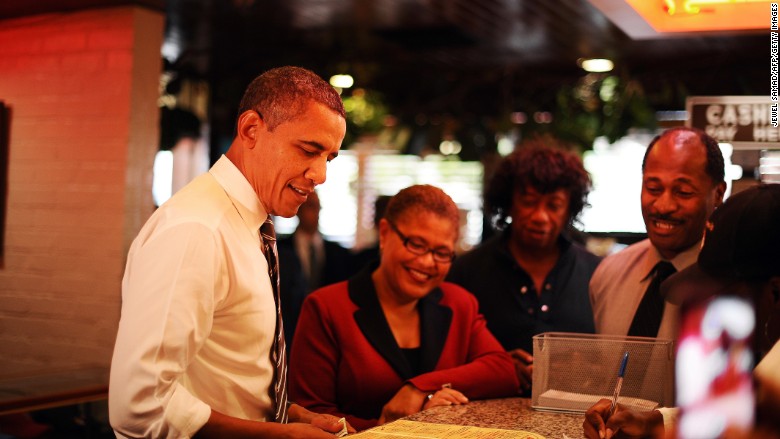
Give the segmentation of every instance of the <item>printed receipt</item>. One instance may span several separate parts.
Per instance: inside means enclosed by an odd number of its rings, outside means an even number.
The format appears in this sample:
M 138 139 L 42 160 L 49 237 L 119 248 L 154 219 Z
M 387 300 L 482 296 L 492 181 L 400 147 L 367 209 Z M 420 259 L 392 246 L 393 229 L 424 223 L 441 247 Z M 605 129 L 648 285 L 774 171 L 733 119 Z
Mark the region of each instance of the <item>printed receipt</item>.
M 400 420 L 355 434 L 346 437 L 350 438 L 371 439 L 397 439 L 401 438 L 432 439 L 448 438 L 455 439 L 546 439 L 542 435 L 525 431 L 484 428 L 477 427 L 443 424 Z

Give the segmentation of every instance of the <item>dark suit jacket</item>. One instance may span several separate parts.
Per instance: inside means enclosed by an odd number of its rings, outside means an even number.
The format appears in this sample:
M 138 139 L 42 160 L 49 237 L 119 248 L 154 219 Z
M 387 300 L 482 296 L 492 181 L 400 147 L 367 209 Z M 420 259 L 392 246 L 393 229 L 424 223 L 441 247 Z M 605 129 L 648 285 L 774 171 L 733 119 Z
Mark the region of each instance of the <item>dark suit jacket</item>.
M 323 286 L 342 281 L 347 279 L 356 273 L 360 267 L 357 268 L 351 252 L 336 242 L 323 239 L 324 251 L 324 264 L 317 283 L 313 285 L 309 284 L 308 289 L 312 291 Z M 301 271 L 301 263 L 294 243 L 295 233 L 280 238 L 277 243 L 279 251 L 294 255 L 298 260 L 293 270 Z
M 312 286 L 304 274 L 301 261 L 294 244 L 294 234 L 281 238 L 277 242 L 277 249 L 279 254 L 280 274 L 280 292 L 282 304 L 282 313 L 287 344 L 291 345 L 302 303 L 305 297 L 312 291 L 322 286 L 346 280 L 357 271 L 352 254 L 336 242 L 324 240 L 324 263 L 318 284 Z
M 282 318 L 284 326 L 284 332 L 289 352 L 301 307 L 304 299 L 310 290 L 299 260 L 290 240 L 283 244 L 281 238 L 277 243 L 277 247 L 279 259 L 280 291 Z
M 370 247 L 361 250 L 353 254 L 353 259 L 358 271 L 364 267 L 368 265 L 377 263 L 380 257 L 379 244 L 377 243 Z
M 421 325 L 422 374 L 414 377 L 410 364 L 398 346 L 382 311 L 370 276 L 375 267 L 368 267 L 348 281 L 322 288 L 308 296 L 304 303 L 291 352 L 289 375 L 289 387 L 291 400 L 317 413 L 327 413 L 346 418 L 355 428 L 362 430 L 375 425 L 383 407 L 407 381 L 424 392 L 434 392 L 447 382 L 471 399 L 480 399 L 513 396 L 518 393 L 518 381 L 510 357 L 487 329 L 475 298 L 461 287 L 446 282 L 419 302 Z

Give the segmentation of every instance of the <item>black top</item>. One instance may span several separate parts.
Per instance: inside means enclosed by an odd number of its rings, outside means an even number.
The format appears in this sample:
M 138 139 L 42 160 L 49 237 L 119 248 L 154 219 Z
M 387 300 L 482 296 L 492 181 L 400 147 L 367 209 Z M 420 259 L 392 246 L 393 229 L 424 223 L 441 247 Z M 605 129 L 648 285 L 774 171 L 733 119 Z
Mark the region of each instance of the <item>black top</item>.
M 490 330 L 506 350 L 521 349 L 533 354 L 532 337 L 538 333 L 554 331 L 594 333 L 595 329 L 588 288 L 589 281 L 601 258 L 592 254 L 579 245 L 561 237 L 559 241 L 561 248 L 560 258 L 545 280 L 542 293 L 538 296 L 531 276 L 518 265 L 508 248 L 509 230 L 494 236 L 475 249 L 457 258 L 454 262 L 447 280 L 460 285 L 475 295 L 479 301 L 480 311 L 485 317 Z
M 420 344 L 419 355 L 416 363 L 410 362 L 408 356 L 398 344 L 387 321 L 378 298 L 371 274 L 378 266 L 379 260 L 372 264 L 366 265 L 362 270 L 348 280 L 347 288 L 351 301 L 360 308 L 353 315 L 356 323 L 365 337 L 381 356 L 386 360 L 402 379 L 407 380 L 427 372 L 435 370 L 447 339 L 452 320 L 452 309 L 439 303 L 444 295 L 439 286 L 419 300 L 417 306 L 420 316 Z
M 421 369 L 421 348 L 400 348 L 412 368 L 412 372 L 415 376 L 419 375 L 423 372 Z

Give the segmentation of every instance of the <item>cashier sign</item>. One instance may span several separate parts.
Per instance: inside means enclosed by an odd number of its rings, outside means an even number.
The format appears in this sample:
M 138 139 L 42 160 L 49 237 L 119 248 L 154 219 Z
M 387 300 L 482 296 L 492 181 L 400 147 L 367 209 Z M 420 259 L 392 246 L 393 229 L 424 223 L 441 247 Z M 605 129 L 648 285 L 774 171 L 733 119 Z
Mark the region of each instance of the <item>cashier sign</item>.
M 701 129 L 721 143 L 731 143 L 735 149 L 765 149 L 771 147 L 776 148 L 780 138 L 780 127 L 773 126 L 771 106 L 774 104 L 769 96 L 711 96 L 706 97 L 689 97 L 686 102 L 688 117 L 685 125 Z M 773 125 L 778 125 L 776 119 Z

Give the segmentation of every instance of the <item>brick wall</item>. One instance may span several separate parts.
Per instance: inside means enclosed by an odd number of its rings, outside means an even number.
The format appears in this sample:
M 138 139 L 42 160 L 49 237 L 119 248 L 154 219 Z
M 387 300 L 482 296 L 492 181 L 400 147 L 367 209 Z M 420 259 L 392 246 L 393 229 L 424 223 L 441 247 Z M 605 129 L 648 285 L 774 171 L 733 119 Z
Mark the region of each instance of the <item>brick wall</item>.
M 160 13 L 137 7 L 124 7 L 59 14 L 51 14 L 0 21 L 0 98 L 11 110 L 6 228 L 3 263 L 0 269 L 0 379 L 88 367 L 109 366 L 120 308 L 120 286 L 128 244 L 153 209 L 151 194 L 151 169 L 158 141 L 158 115 L 157 104 L 164 16 Z

